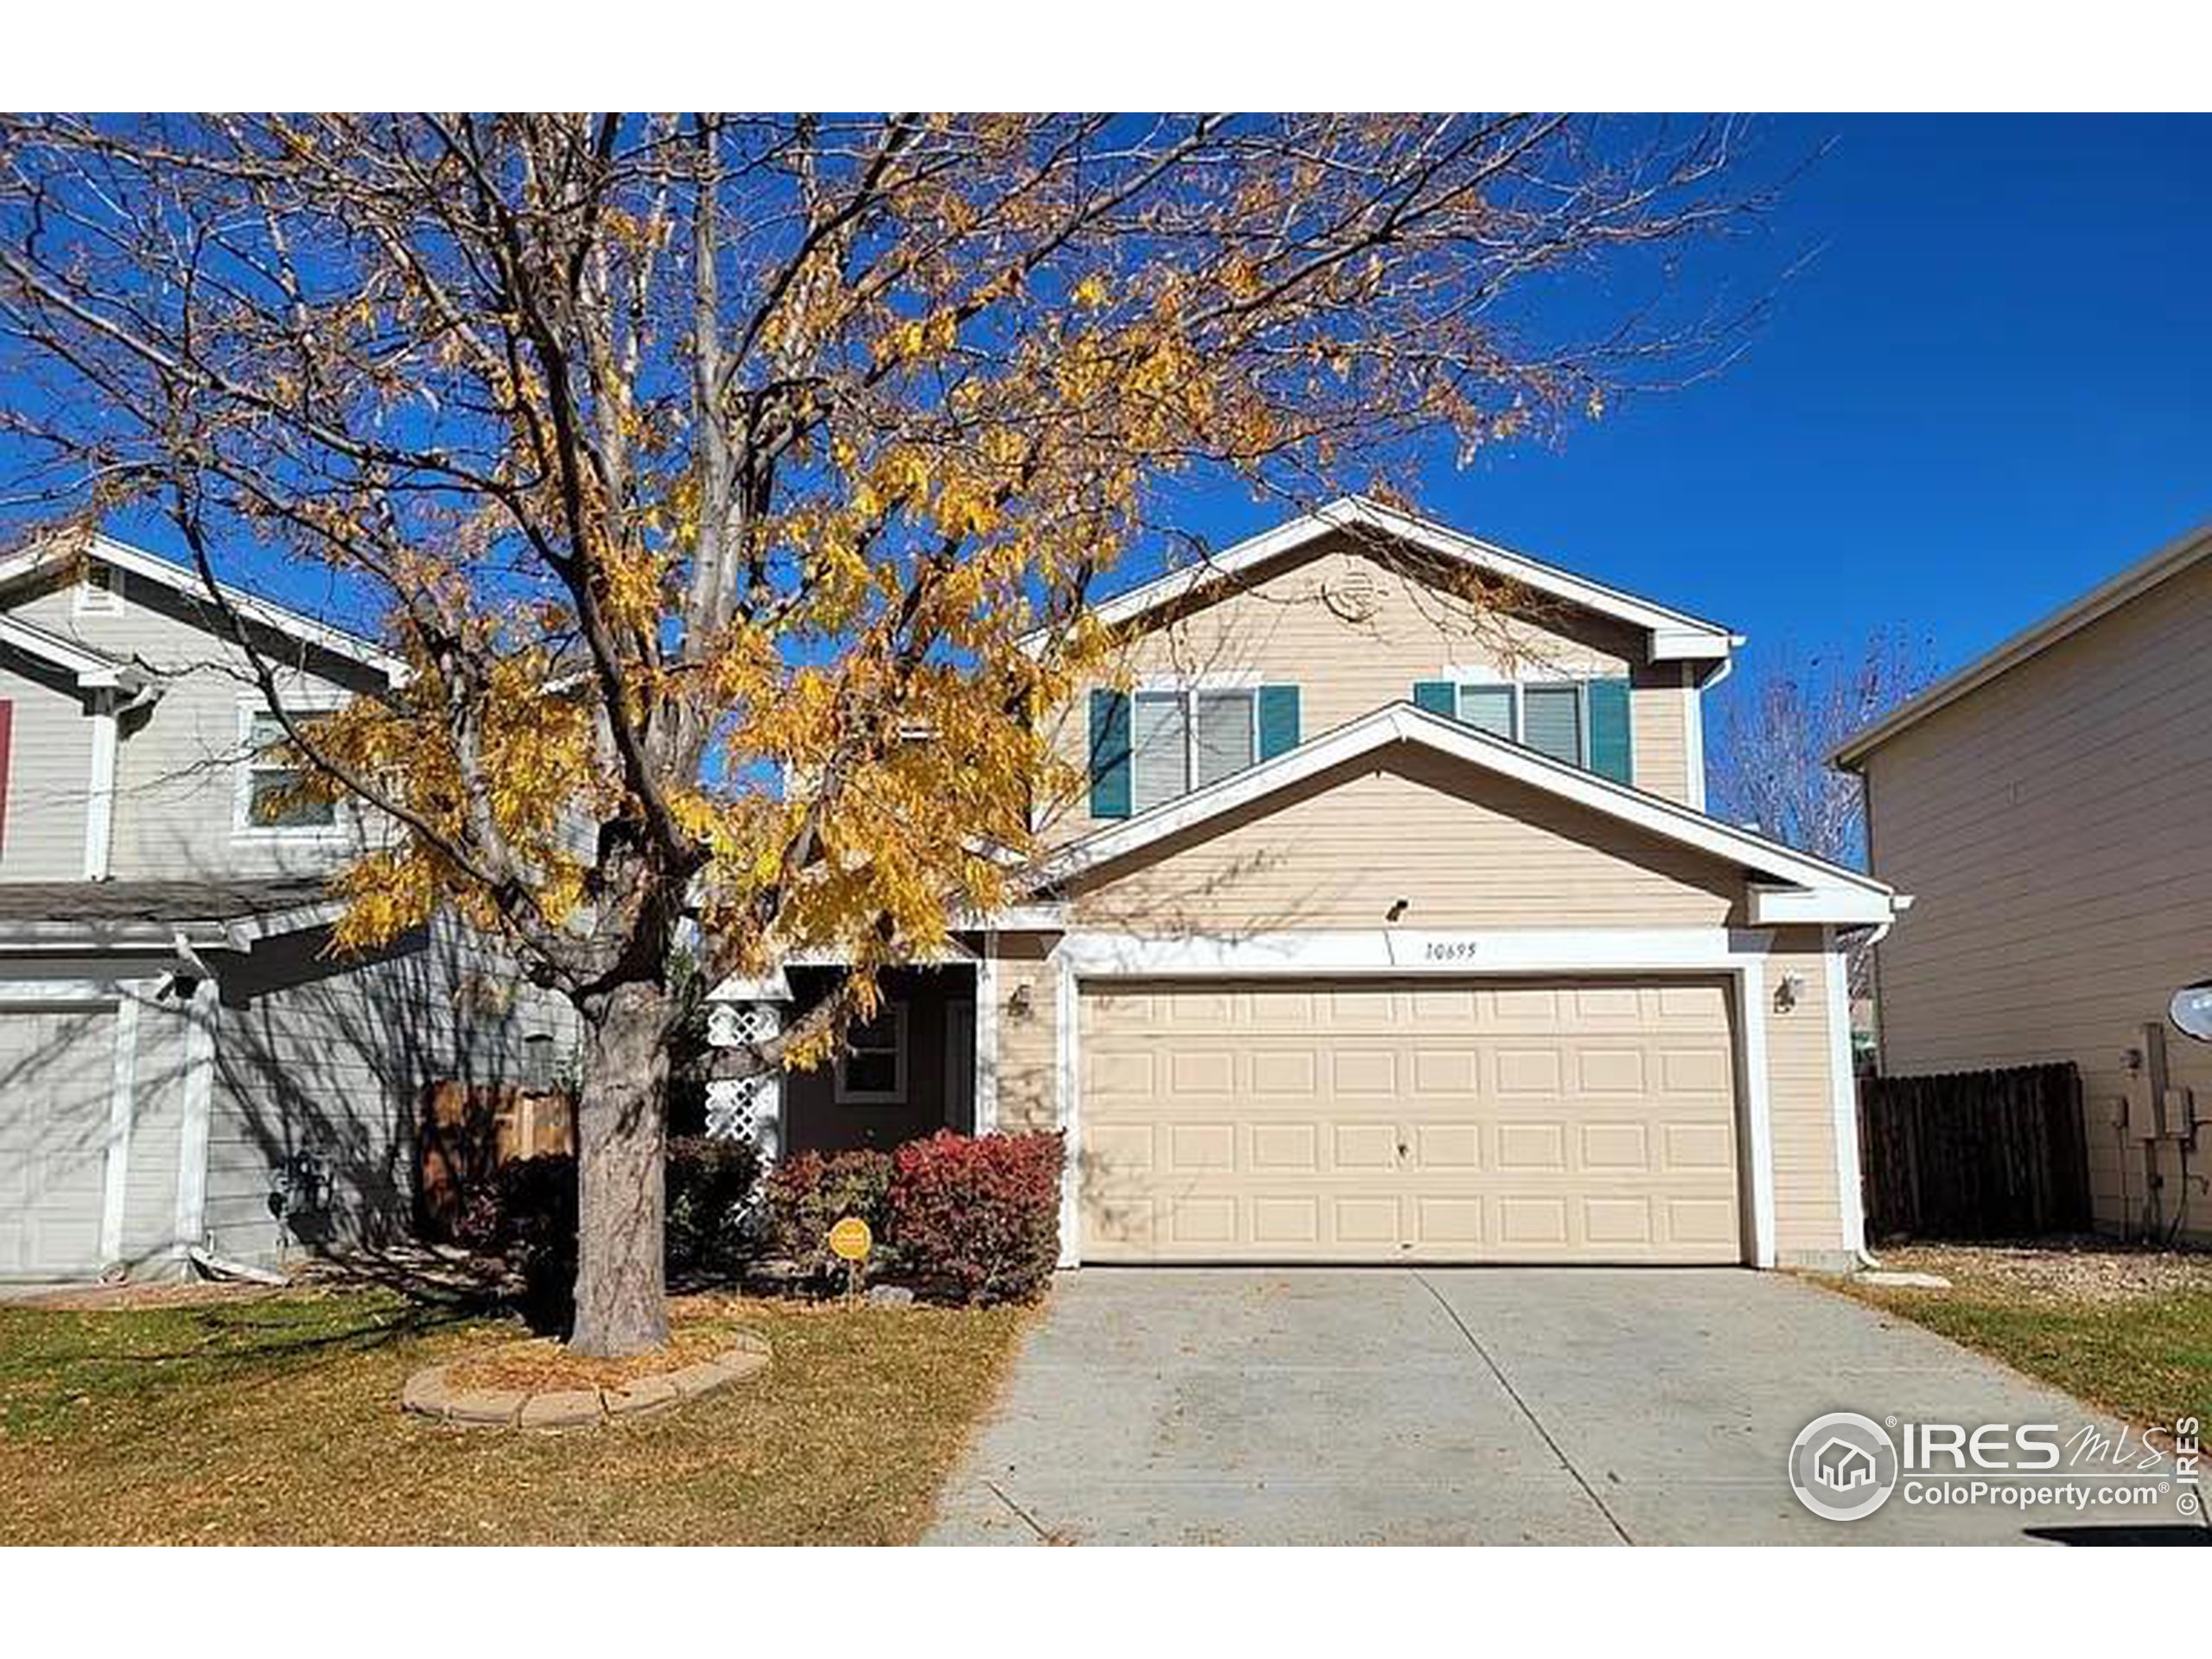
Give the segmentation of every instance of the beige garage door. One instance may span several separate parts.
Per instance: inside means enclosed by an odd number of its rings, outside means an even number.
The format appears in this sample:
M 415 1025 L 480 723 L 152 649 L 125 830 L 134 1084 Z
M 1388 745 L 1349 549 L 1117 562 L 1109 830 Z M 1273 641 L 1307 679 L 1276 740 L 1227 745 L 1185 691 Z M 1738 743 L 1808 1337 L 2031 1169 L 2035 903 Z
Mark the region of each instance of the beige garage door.
M 1083 1256 L 1085 1261 L 1504 1261 L 1731 1262 L 1741 1260 L 1729 995 L 1717 981 L 1119 982 L 1086 985 L 1081 1001 Z

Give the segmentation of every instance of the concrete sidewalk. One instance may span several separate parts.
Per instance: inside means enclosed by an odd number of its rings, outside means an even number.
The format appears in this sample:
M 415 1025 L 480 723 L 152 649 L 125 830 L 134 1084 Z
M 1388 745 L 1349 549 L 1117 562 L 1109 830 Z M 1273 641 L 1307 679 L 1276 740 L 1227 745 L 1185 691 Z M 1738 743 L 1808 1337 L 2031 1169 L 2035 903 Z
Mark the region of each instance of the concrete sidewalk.
M 1897 1496 L 1864 1521 L 1829 1522 L 1804 1510 L 1786 1481 L 1788 1448 L 1811 1418 L 1840 1408 L 1916 1421 L 2088 1423 L 2086 1408 L 1916 1327 L 1783 1276 L 1726 1269 L 1091 1269 L 1065 1277 L 1019 1361 L 1007 1394 L 945 1492 L 930 1542 L 1221 1543 L 1977 1543 L 2212 1539 L 2164 1498 L 2154 1508 L 2019 1511 L 1991 1505 L 1915 1509 Z

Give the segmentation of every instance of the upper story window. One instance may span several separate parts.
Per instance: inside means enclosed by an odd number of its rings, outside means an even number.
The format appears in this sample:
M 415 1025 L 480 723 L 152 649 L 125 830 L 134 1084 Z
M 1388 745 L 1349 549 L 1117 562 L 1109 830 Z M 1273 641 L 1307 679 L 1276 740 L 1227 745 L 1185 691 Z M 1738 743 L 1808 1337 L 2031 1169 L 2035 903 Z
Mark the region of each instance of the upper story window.
M 1242 771 L 1252 765 L 1257 748 L 1256 696 L 1252 690 L 1203 690 L 1140 691 L 1134 697 L 1133 760 L 1134 809 L 1141 812 Z
M 122 573 L 112 565 L 94 562 L 86 563 L 74 591 L 73 612 L 79 615 L 118 615 L 122 612 Z
M 283 724 L 272 712 L 248 706 L 244 714 L 245 760 L 238 799 L 238 829 L 242 832 L 323 833 L 337 827 L 337 805 L 333 800 L 311 798 L 302 788 L 307 772 L 283 752 L 287 738 Z
M 1192 791 L 1214 785 L 1294 747 L 1300 742 L 1300 691 L 1295 684 L 1262 684 L 1238 680 L 1225 683 L 1142 686 L 1132 693 L 1099 687 L 1090 694 L 1088 713 L 1091 817 L 1103 818 L 1125 817 L 1166 804 Z
M 1416 683 L 1414 701 L 1432 712 L 1451 715 L 1464 724 L 1623 783 L 1632 782 L 1630 683 L 1625 678 L 1500 680 L 1456 675 L 1451 679 Z

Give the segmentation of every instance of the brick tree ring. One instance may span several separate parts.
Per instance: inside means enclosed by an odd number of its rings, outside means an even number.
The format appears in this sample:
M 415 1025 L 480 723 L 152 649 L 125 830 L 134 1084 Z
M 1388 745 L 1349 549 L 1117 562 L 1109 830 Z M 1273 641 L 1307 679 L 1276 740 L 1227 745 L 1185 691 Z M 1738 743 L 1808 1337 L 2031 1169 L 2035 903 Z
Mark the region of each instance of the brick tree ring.
M 649 1373 L 605 1385 L 583 1387 L 502 1388 L 459 1384 L 454 1379 L 476 1362 L 466 1357 L 417 1370 L 405 1382 L 401 1402 L 404 1412 L 462 1427 L 556 1430 L 588 1427 L 605 1421 L 659 1410 L 704 1395 L 761 1370 L 770 1363 L 772 1350 L 764 1338 L 743 1332 L 730 1334 L 728 1345 L 709 1357 L 663 1372 Z

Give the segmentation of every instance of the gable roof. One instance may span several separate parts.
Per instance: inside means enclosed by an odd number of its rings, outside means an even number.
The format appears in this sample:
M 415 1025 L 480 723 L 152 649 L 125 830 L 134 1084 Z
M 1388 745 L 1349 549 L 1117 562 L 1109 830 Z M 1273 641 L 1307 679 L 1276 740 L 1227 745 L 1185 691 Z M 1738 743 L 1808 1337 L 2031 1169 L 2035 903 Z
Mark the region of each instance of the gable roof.
M 0 560 L 0 588 L 86 556 L 106 563 L 207 605 L 211 601 L 197 571 L 104 535 L 95 535 L 88 546 L 80 550 L 55 540 Z M 410 672 L 406 662 L 362 637 L 261 596 L 224 583 L 219 591 L 239 617 L 377 671 L 396 683 Z
M 1043 863 L 1039 886 L 1055 887 L 1173 836 L 1230 814 L 1283 788 L 1395 743 L 1416 746 L 1515 780 L 1673 842 L 1704 852 L 1751 871 L 1753 925 L 1788 922 L 1853 924 L 1887 922 L 1911 902 L 1885 882 L 1716 820 L 1680 804 L 1599 776 L 1401 701 L 1384 706 L 1264 762 L 1071 842 Z
M 2063 607 L 2016 634 L 1846 741 L 1827 757 L 1831 765 L 1854 769 L 1872 751 L 1922 720 L 2050 648 L 2135 598 L 2212 557 L 2212 523 L 2182 536 Z
M 1096 604 L 1092 614 L 1108 625 L 1129 621 L 1214 583 L 1230 588 L 1240 575 L 1343 531 L 1364 529 L 1389 536 L 1427 551 L 1641 628 L 1649 636 L 1650 660 L 1725 660 L 1743 639 L 1722 625 L 1648 600 L 1358 495 L 1349 495 L 1238 543 L 1201 563 L 1179 569 Z M 1025 637 L 1025 645 L 1042 638 L 1041 628 Z
M 146 681 L 143 671 L 88 646 L 35 626 L 0 610 L 0 642 L 71 676 L 79 687 L 88 690 L 114 688 L 134 691 Z

